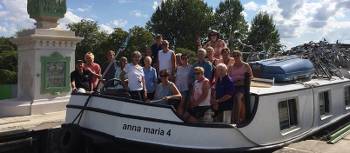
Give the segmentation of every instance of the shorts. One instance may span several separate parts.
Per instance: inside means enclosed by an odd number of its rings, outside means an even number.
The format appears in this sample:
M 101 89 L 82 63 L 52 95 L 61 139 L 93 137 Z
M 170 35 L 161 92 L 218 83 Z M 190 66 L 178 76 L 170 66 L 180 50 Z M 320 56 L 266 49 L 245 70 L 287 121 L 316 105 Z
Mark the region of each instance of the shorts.
M 233 105 L 234 103 L 233 99 L 231 99 L 227 101 L 219 104 L 219 106 L 218 110 L 221 111 L 232 110 L 233 109 Z
M 144 99 L 144 91 L 142 90 L 138 91 L 129 91 L 131 98 L 131 99 L 143 101 Z
M 199 119 L 203 117 L 206 111 L 210 109 L 210 106 L 196 106 L 198 107 L 190 108 L 188 111 L 189 114 L 197 119 Z
M 153 92 L 151 93 L 147 93 L 147 99 L 152 100 L 154 99 L 154 94 L 156 93 Z

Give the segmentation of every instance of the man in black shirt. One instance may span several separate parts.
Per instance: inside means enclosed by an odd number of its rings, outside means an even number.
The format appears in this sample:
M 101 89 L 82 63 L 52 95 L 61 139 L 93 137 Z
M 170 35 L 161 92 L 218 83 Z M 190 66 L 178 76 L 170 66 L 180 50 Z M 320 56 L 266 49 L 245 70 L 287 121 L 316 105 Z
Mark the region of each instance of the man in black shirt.
M 151 46 L 152 54 L 154 58 L 152 61 L 155 63 L 159 62 L 158 61 L 158 53 L 161 49 L 162 51 L 162 42 L 163 40 L 162 35 L 157 35 L 155 38 L 155 43 Z M 156 67 L 158 67 L 157 65 Z
M 71 85 L 73 93 L 77 92 L 81 92 L 86 93 L 84 92 L 89 92 L 93 91 L 93 83 L 91 79 L 92 75 L 90 71 L 84 69 L 84 64 L 82 60 L 77 60 L 76 65 L 76 69 L 71 74 Z

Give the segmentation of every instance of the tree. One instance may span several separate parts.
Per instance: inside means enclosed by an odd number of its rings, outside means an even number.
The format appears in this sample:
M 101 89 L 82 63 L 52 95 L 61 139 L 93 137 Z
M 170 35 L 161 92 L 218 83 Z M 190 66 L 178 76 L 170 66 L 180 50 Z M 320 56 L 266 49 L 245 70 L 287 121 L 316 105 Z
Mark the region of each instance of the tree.
M 106 41 L 101 42 L 101 44 L 99 48 L 100 49 L 102 54 L 99 55 L 101 59 L 106 57 L 105 56 L 106 51 L 111 50 L 117 51 L 122 45 L 123 44 L 125 40 L 129 33 L 120 28 L 115 28 L 113 32 L 109 35 Z
M 259 12 L 254 18 L 252 22 L 250 30 L 248 36 L 248 44 L 252 45 L 257 51 L 261 51 L 263 50 L 271 52 L 275 52 L 280 50 L 281 47 L 279 34 L 273 20 L 273 17 L 269 15 L 265 12 Z
M 208 30 L 212 23 L 213 19 L 213 13 L 212 9 L 206 3 L 201 0 L 166 0 L 168 1 L 163 1 L 153 14 L 150 20 L 147 24 L 147 28 L 151 30 L 153 33 L 162 34 L 170 43 L 176 47 L 183 48 L 188 48 L 196 51 L 196 40 L 199 36 L 200 38 L 206 37 Z
M 82 19 L 81 22 L 77 23 L 68 24 L 68 27 L 70 30 L 75 32 L 76 36 L 83 37 L 83 40 L 79 43 L 77 44 L 76 51 L 76 59 L 83 59 L 86 52 L 91 51 L 96 55 L 95 57 L 96 61 L 100 61 L 98 62 L 104 61 L 104 56 L 103 56 L 105 51 L 100 49 L 102 42 L 107 41 L 108 37 L 108 35 L 104 32 L 100 32 L 96 21 L 94 21 Z
M 243 41 L 246 37 L 247 31 L 248 31 L 248 27 L 247 22 L 246 22 L 242 13 L 243 11 L 243 7 L 240 1 L 238 0 L 224 0 L 226 1 L 221 1 L 218 7 L 215 12 L 215 23 L 212 27 L 216 29 L 223 35 L 224 38 L 228 40 L 229 46 L 230 49 L 234 49 L 236 47 L 240 47 L 240 49 L 242 49 L 240 43 L 239 45 L 239 40 Z
M 8 51 L 17 50 L 17 46 L 10 41 L 10 38 L 0 37 L 0 53 L 4 51 Z
M 129 42 L 127 46 L 126 51 L 123 55 L 129 57 L 132 52 L 137 50 L 141 52 L 144 52 L 145 47 L 149 47 L 152 45 L 153 41 L 153 35 L 145 28 L 137 26 L 134 26 L 134 27 L 130 29 L 131 36 Z
M 0 76 L 2 79 L 1 81 L 0 79 L 0 84 L 13 84 L 17 82 L 17 59 L 18 61 L 17 52 L 17 46 L 10 41 L 10 38 L 0 37 Z

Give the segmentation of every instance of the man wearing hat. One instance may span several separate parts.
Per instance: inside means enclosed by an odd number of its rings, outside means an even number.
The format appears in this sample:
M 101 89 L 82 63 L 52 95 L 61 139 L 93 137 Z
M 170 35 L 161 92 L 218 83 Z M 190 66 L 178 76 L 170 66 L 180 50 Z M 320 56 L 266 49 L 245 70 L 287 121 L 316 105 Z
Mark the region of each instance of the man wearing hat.
M 211 30 L 208 34 L 208 41 L 204 46 L 204 48 L 210 47 L 214 48 L 214 57 L 218 59 L 221 59 L 222 58 L 221 54 L 221 50 L 226 47 L 226 44 L 224 40 L 220 39 L 220 34 L 215 30 Z
M 82 60 L 78 60 L 76 61 L 75 72 L 74 70 L 71 74 L 71 82 L 72 92 L 75 93 L 84 93 L 93 91 L 93 83 L 91 77 L 92 79 L 92 74 L 89 70 L 85 70 L 84 68 L 84 64 Z

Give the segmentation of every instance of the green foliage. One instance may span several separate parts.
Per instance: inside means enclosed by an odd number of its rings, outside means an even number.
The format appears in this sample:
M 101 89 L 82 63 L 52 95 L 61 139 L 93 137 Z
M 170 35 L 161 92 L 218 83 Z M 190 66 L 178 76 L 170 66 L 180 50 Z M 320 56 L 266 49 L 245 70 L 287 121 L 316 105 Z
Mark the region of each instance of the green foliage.
M 16 84 L 17 80 L 17 73 L 15 71 L 11 71 L 6 69 L 0 69 L 0 75 L 2 79 L 0 79 L 0 84 Z
M 10 38 L 0 37 L 0 75 L 1 79 L 0 80 L 0 84 L 15 84 L 17 81 L 17 50 L 16 52 L 17 47 L 16 45 L 11 42 L 10 43 Z
M 103 61 L 103 59 L 99 56 L 103 55 L 103 51 L 99 49 L 103 41 L 107 40 L 107 34 L 99 31 L 99 28 L 96 21 L 86 20 L 84 19 L 80 21 L 82 22 L 76 23 L 68 24 L 68 27 L 70 30 L 75 32 L 76 36 L 83 37 L 83 40 L 79 43 L 77 45 L 75 54 L 75 58 L 78 59 L 84 59 L 84 56 L 86 52 L 90 51 L 97 55 L 95 60 L 98 61 Z
M 195 64 L 196 58 L 196 52 L 192 50 L 184 48 L 177 48 L 176 51 L 176 53 L 180 53 L 185 54 L 187 55 L 189 59 L 189 63 L 193 64 L 194 62 Z
M 83 40 L 77 44 L 76 53 L 76 59 L 83 59 L 86 52 L 91 51 L 95 54 L 95 61 L 101 65 L 106 59 L 105 55 L 107 51 L 112 50 L 117 50 L 121 47 L 129 33 L 120 28 L 115 28 L 111 34 L 108 34 L 100 30 L 96 21 L 82 20 L 78 23 L 69 24 L 68 26 L 71 30 L 75 32 L 77 36 L 83 37 Z M 126 51 L 121 53 L 119 57 L 121 56 L 125 56 L 129 57 L 130 53 L 136 50 L 141 50 L 143 47 L 151 45 L 153 41 L 153 37 L 151 33 L 146 29 L 142 27 L 136 26 L 132 28 L 131 27 L 130 31 L 132 35 L 127 46 Z
M 17 70 L 17 52 L 15 51 L 4 51 L 0 53 L 0 69 L 7 69 L 7 70 L 16 72 Z
M 130 58 L 130 56 L 132 52 L 137 50 L 141 52 L 143 52 L 143 50 L 145 47 L 149 47 L 152 45 L 153 41 L 153 35 L 146 29 L 142 27 L 136 26 L 130 29 L 131 35 L 131 37 L 127 46 L 126 50 L 127 51 L 123 53 L 123 56 Z
M 147 24 L 147 28 L 151 30 L 153 33 L 162 34 L 165 39 L 169 40 L 170 43 L 178 48 L 185 48 L 196 49 L 195 45 L 197 37 L 205 37 L 210 26 L 211 26 L 213 19 L 213 13 L 212 9 L 205 3 L 201 0 L 166 0 L 168 1 L 163 1 L 153 14 L 150 20 Z
M 273 20 L 273 17 L 268 15 L 266 12 L 259 12 L 254 18 L 252 22 L 250 30 L 248 36 L 248 43 L 253 46 L 259 51 L 266 50 L 264 51 L 274 52 L 279 51 L 281 47 L 279 34 Z
M 246 22 L 242 13 L 244 8 L 239 0 L 224 0 L 226 1 L 221 1 L 218 7 L 215 12 L 215 23 L 213 26 L 214 29 L 216 29 L 223 35 L 224 39 L 227 39 L 229 43 L 229 47 L 231 50 L 236 48 L 234 47 L 240 47 L 238 48 L 242 49 L 240 45 L 237 40 L 239 39 L 242 40 L 246 39 L 246 35 L 248 30 L 248 26 Z
M 10 38 L 0 37 L 0 53 L 4 51 L 6 51 L 17 50 L 17 46 L 10 41 Z

